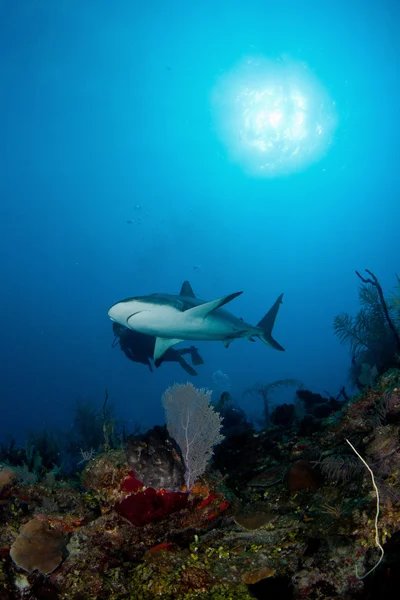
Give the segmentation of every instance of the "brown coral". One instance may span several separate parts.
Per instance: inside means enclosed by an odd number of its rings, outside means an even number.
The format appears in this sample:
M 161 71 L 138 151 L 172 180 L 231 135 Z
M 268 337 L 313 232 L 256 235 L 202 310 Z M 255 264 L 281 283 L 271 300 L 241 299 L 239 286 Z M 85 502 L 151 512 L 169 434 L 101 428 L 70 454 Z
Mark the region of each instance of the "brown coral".
M 265 526 L 273 520 L 277 518 L 277 514 L 271 511 L 265 511 L 261 512 L 257 512 L 249 514 L 243 514 L 241 513 L 234 515 L 234 519 L 237 524 L 244 529 L 251 531 L 257 530 Z
M 318 482 L 311 465 L 309 461 L 305 460 L 299 460 L 293 463 L 288 472 L 287 477 L 287 482 L 291 495 L 301 490 L 312 489 L 318 489 Z
M 0 469 L 0 492 L 1 492 L 3 488 L 9 484 L 15 478 L 15 474 L 13 470 L 7 467 Z
M 48 574 L 55 570 L 62 560 L 62 550 L 64 543 L 64 534 L 58 529 L 52 529 L 47 521 L 33 518 L 20 528 L 20 533 L 13 544 L 10 550 L 10 555 L 15 564 L 20 568 L 30 573 L 36 570 L 44 574 Z
M 275 575 L 276 570 L 267 566 L 265 566 L 258 569 L 256 569 L 243 573 L 241 577 L 242 580 L 245 584 L 250 585 L 257 583 L 263 579 L 269 578 Z

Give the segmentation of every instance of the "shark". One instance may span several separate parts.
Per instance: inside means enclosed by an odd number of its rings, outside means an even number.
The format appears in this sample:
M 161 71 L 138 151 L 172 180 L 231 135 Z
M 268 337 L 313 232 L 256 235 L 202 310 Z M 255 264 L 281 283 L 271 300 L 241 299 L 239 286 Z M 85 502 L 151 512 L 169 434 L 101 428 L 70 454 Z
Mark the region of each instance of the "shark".
M 236 339 L 243 338 L 254 342 L 257 337 L 265 344 L 276 350 L 284 351 L 283 347 L 271 336 L 276 317 L 284 294 L 281 294 L 263 318 L 255 326 L 232 314 L 223 307 L 242 294 L 242 290 L 210 301 L 205 301 L 195 296 L 189 281 L 183 281 L 179 295 L 159 293 L 142 296 L 128 298 L 112 305 L 108 312 L 109 319 L 133 331 L 155 337 L 155 342 L 153 359 L 157 364 L 169 349 L 183 340 L 202 341 L 222 341 L 226 348 Z

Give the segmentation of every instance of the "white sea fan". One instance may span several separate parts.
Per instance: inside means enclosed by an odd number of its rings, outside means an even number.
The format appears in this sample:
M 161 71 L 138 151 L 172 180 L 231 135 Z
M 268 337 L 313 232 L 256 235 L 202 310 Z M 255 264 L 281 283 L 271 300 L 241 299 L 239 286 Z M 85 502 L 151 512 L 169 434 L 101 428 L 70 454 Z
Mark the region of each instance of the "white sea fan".
M 169 434 L 177 443 L 181 450 L 186 469 L 185 476 L 185 481 L 188 492 L 193 483 L 205 472 L 206 466 L 212 455 L 214 446 L 220 443 L 225 438 L 220 433 L 222 418 L 213 408 L 210 403 L 212 391 L 203 389 L 197 389 L 189 382 L 185 384 L 175 384 L 167 389 L 162 396 L 162 401 L 166 414 L 166 421 Z

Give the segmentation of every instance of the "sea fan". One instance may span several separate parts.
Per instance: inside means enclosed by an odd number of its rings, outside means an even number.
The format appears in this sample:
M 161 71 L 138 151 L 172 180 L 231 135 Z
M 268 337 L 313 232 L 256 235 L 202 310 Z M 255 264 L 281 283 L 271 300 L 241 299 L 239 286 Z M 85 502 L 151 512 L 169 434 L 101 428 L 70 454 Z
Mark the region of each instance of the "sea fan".
M 389 307 L 392 313 L 393 319 L 398 330 L 400 331 L 400 276 L 396 275 L 397 280 L 397 284 L 392 292 L 388 302 Z
M 339 314 L 334 318 L 333 328 L 341 343 L 349 345 L 353 358 L 353 365 L 356 365 L 357 379 L 359 375 L 359 366 L 364 362 L 372 367 L 376 366 L 379 372 L 384 368 L 392 367 L 396 362 L 396 355 L 398 351 L 400 324 L 400 278 L 396 277 L 399 283 L 388 302 L 384 297 L 378 279 L 369 271 L 372 279 L 365 279 L 357 273 L 363 282 L 359 289 L 359 299 L 361 307 L 356 316 L 351 316 L 346 313 Z
M 246 389 L 243 393 L 243 398 L 247 395 L 256 395 L 261 396 L 263 403 L 264 415 L 265 421 L 264 425 L 269 426 L 270 424 L 270 393 L 279 388 L 296 387 L 300 389 L 304 389 L 302 382 L 292 378 L 282 379 L 276 380 L 268 384 L 264 384 L 260 382 L 255 383 L 251 388 Z
M 345 313 L 341 313 L 334 318 L 334 323 L 333 325 L 335 333 L 342 344 L 348 343 L 352 354 L 355 355 L 363 349 L 368 349 L 368 332 L 367 317 L 364 310 L 360 310 L 356 318 Z

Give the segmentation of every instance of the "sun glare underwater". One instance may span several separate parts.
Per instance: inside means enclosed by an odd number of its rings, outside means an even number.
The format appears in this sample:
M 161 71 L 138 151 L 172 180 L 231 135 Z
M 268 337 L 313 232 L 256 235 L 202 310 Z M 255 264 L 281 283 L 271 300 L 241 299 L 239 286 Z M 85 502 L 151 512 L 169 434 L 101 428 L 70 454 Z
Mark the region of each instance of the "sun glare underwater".
M 337 119 L 335 104 L 319 80 L 304 63 L 284 57 L 274 61 L 261 56 L 245 58 L 235 67 L 218 80 L 212 94 L 212 99 L 217 133 L 227 148 L 231 158 L 242 166 L 248 175 L 263 177 L 273 177 L 290 174 L 301 170 L 316 162 L 325 155 L 333 140 Z

